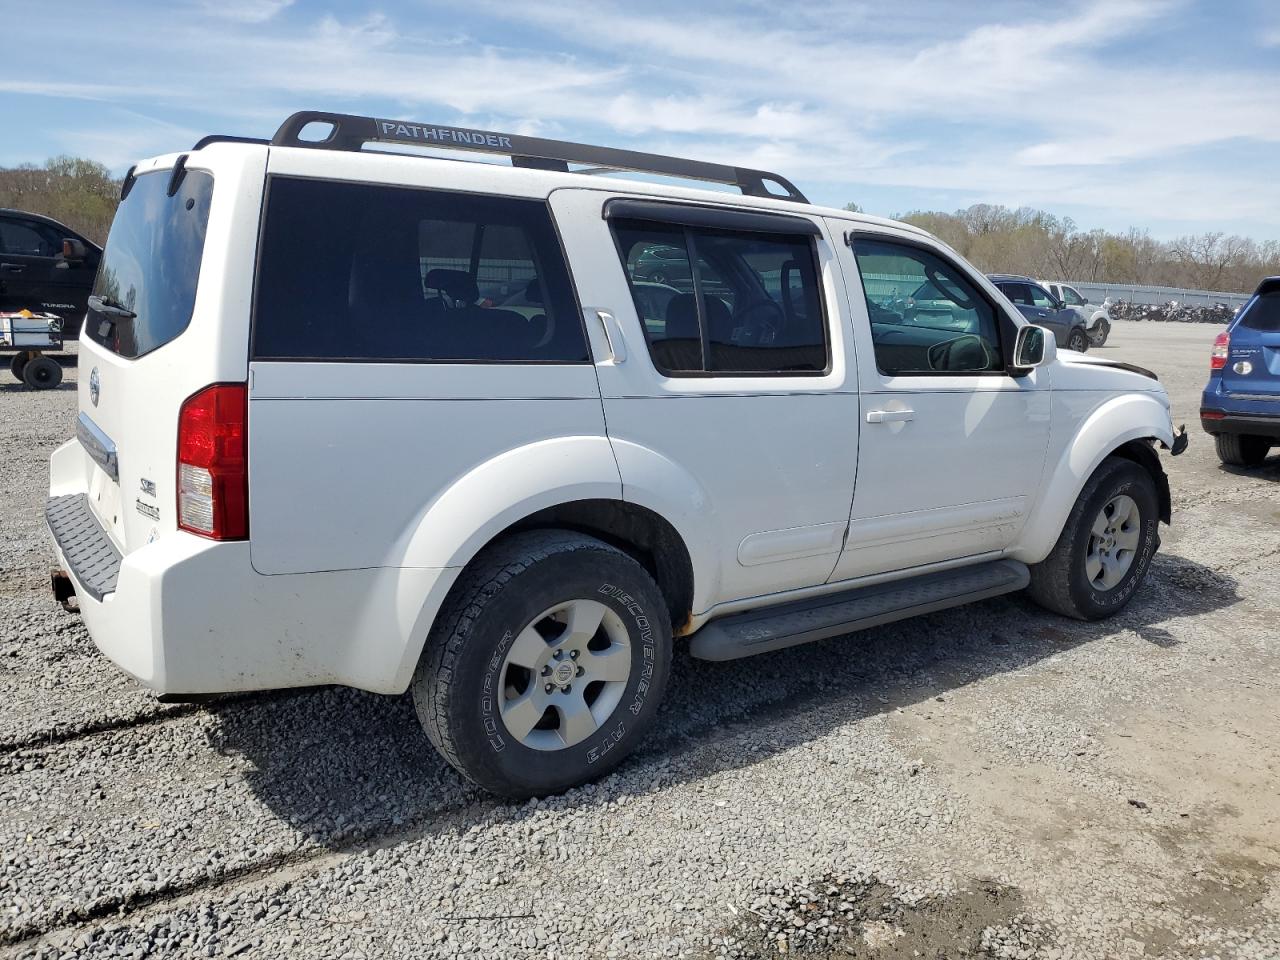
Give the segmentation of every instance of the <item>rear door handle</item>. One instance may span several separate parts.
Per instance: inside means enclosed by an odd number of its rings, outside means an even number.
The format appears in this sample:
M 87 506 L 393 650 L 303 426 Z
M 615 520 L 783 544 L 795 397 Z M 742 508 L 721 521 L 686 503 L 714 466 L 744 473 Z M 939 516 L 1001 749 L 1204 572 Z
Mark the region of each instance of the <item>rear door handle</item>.
M 880 423 L 907 422 L 912 420 L 914 416 L 914 411 L 910 409 L 902 410 L 872 410 L 867 412 L 866 419 L 868 423 Z

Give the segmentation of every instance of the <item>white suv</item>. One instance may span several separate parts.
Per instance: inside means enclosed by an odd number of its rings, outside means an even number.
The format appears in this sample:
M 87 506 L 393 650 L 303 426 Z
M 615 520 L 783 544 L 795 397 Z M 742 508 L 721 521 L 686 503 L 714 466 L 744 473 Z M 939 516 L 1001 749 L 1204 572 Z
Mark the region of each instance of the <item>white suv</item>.
M 1041 285 L 1066 306 L 1075 309 L 1084 320 L 1091 347 L 1102 347 L 1107 341 L 1112 322 L 1109 310 L 1109 298 L 1099 305 L 1092 304 L 1071 285 L 1060 281 L 1045 282 L 1041 280 Z
M 480 131 L 309 112 L 291 117 L 271 142 L 209 137 L 188 152 L 141 162 L 128 174 L 81 340 L 78 436 L 53 454 L 47 517 L 56 545 L 55 596 L 77 602 L 96 645 L 138 681 L 171 697 L 335 683 L 394 695 L 411 688 L 428 736 L 454 766 L 487 789 L 516 797 L 562 790 L 610 770 L 646 736 L 670 673 L 674 636 L 696 657 L 723 660 L 771 651 L 1023 588 L 1048 609 L 1091 620 L 1120 610 L 1143 581 L 1171 505 L 1156 445 L 1179 450 L 1164 389 L 1149 372 L 1084 356 L 1057 356 L 1053 336 L 1027 323 L 982 274 L 921 229 L 809 204 L 784 178 L 757 171 Z M 568 172 L 570 163 L 737 184 L 743 196 Z M 508 154 L 511 165 L 361 150 L 378 141 Z M 897 291 L 931 287 L 928 311 L 911 310 Z M 672 262 L 660 284 L 636 267 L 657 255 Z

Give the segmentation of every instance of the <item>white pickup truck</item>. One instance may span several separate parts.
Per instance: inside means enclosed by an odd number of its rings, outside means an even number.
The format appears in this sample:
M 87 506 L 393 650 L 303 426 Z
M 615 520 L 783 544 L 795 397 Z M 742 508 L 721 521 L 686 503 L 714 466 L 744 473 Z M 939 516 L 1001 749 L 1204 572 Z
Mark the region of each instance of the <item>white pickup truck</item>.
M 459 771 L 492 791 L 517 797 L 559 791 L 605 773 L 646 738 L 673 665 L 673 641 L 712 661 L 777 651 L 905 617 L 1022 589 L 1056 613 L 1092 620 L 1119 611 L 1141 586 L 1171 506 L 1158 448 L 1180 449 L 1163 386 L 1143 369 L 1064 352 L 956 252 L 913 226 L 811 205 L 785 178 L 762 171 L 484 131 L 307 112 L 290 118 L 270 142 L 210 136 L 188 151 L 141 162 L 128 174 L 81 340 L 78 436 L 53 453 L 47 519 L 56 547 L 54 595 L 77 604 L 97 646 L 138 681 L 171 697 L 331 683 L 396 695 L 411 688 L 428 737 Z M 570 164 L 726 183 L 743 195 L 570 171 Z M 892 292 L 930 284 L 928 312 L 907 310 Z M 452 149 L 451 158 L 384 152 L 398 144 Z M 505 155 L 511 164 L 459 162 L 457 150 Z

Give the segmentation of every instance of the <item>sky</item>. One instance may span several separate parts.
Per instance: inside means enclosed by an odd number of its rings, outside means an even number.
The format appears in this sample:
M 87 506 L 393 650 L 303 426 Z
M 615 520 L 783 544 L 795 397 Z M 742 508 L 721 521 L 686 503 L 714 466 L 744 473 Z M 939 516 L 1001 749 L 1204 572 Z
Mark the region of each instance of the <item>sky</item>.
M 188 148 L 206 132 L 269 137 L 284 118 L 299 109 L 327 110 L 584 141 L 774 170 L 793 180 L 813 201 L 839 207 L 852 200 L 873 214 L 957 209 L 979 202 L 1038 207 L 1075 220 L 1082 228 L 1146 229 L 1159 239 L 1212 230 L 1280 241 L 1280 3 L 1275 0 L 1028 0 L 862 2 L 723 0 L 468 0 L 464 3 L 394 0 L 344 4 L 331 0 L 107 0 L 49 7 L 22 0 L 0 0 L 8 56 L 0 78 L 0 165 L 35 162 L 63 153 L 98 159 L 120 173 L 139 158 Z

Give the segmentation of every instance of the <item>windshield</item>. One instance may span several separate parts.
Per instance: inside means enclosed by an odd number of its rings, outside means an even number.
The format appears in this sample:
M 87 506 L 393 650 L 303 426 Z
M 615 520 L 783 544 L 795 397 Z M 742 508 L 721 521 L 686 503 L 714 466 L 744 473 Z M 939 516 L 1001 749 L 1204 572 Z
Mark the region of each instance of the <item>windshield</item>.
M 187 172 L 174 196 L 167 196 L 172 171 L 163 170 L 139 176 L 116 211 L 94 286 L 93 295 L 83 333 L 95 342 L 124 357 L 137 358 L 175 339 L 188 327 L 193 310 L 213 186 L 211 174 L 195 171 Z

